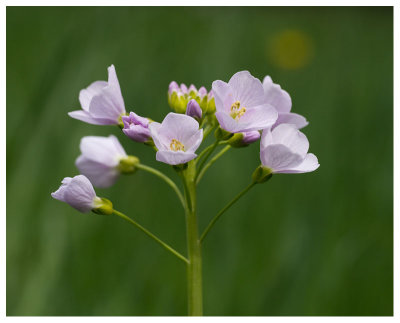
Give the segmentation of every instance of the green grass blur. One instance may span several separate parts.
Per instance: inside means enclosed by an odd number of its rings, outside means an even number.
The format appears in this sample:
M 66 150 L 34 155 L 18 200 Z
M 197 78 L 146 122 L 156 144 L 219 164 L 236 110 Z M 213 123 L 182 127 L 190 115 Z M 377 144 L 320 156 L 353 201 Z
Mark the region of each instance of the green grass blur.
M 268 74 L 292 95 L 293 111 L 306 116 L 311 124 L 303 130 L 310 140 L 310 151 L 318 156 L 321 166 L 316 172 L 298 175 L 276 175 L 266 184 L 257 186 L 219 221 L 204 243 L 204 315 L 393 315 L 393 297 L 393 12 L 391 7 L 303 8 L 213 8 L 179 7 L 159 8 L 89 8 L 7 7 L 7 315 L 186 315 L 186 275 L 184 265 L 141 233 L 115 217 L 82 214 L 50 197 L 63 177 L 78 174 L 73 162 L 79 154 L 79 139 L 86 135 L 117 135 L 128 153 L 137 155 L 143 163 L 163 170 L 174 179 L 179 179 L 169 166 L 157 162 L 151 149 L 131 141 L 116 128 L 89 125 L 68 117 L 67 112 L 80 108 L 77 93 L 93 81 L 107 79 L 107 66 L 115 64 L 127 109 L 159 121 L 170 111 L 165 97 L 170 80 L 209 87 L 214 79 L 228 80 L 235 72 L 246 69 L 260 79 Z M 182 252 L 186 251 L 184 216 L 176 196 L 163 182 L 148 173 L 138 172 L 132 176 L 122 177 L 113 188 L 96 192 L 112 201 L 117 209 L 133 217 Z M 230 150 L 205 176 L 199 188 L 199 227 L 204 228 L 213 215 L 249 182 L 252 171 L 259 163 L 259 144 L 244 149 Z

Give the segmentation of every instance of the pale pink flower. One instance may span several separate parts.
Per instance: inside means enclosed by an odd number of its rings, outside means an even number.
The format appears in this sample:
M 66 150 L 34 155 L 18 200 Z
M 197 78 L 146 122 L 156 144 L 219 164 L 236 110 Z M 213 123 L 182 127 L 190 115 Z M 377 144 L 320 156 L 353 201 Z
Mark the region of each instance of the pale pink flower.
M 319 165 L 317 157 L 311 153 L 307 153 L 309 148 L 309 142 L 305 135 L 298 130 L 295 125 L 289 124 L 281 124 L 272 130 L 268 129 L 263 131 L 261 139 L 260 156 L 262 165 L 270 169 L 272 173 L 300 173 L 311 172 L 317 169 Z

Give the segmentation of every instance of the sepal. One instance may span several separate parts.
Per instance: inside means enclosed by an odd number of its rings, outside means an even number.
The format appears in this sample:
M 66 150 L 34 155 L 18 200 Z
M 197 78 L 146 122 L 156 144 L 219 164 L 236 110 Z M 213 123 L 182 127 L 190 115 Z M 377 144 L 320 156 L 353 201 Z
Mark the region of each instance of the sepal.
M 255 169 L 255 170 L 252 175 L 252 178 L 253 182 L 258 183 L 258 184 L 263 183 L 267 181 L 271 178 L 273 174 L 271 169 L 265 166 L 261 165 Z
M 92 212 L 96 214 L 105 215 L 111 215 L 113 212 L 113 205 L 111 201 L 105 198 L 96 198 L 99 200 L 94 201 L 95 205 L 95 208 L 92 209 Z
M 137 169 L 136 164 L 137 166 L 140 162 L 140 160 L 136 157 L 130 155 L 120 159 L 119 165 L 117 166 L 119 171 L 123 174 L 133 174 Z

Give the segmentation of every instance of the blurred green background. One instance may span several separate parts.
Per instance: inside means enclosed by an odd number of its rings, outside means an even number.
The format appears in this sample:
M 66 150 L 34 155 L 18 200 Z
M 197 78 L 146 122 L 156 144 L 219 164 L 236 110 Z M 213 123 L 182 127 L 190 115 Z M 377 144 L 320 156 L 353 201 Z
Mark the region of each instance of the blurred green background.
M 85 215 L 50 197 L 63 177 L 78 174 L 73 162 L 79 154 L 79 138 L 88 135 L 117 135 L 128 153 L 139 156 L 143 163 L 159 168 L 178 180 L 171 168 L 156 161 L 152 150 L 129 140 L 115 127 L 92 126 L 68 117 L 67 112 L 79 109 L 78 92 L 93 81 L 107 79 L 107 66 L 115 64 L 127 109 L 159 121 L 169 111 L 165 93 L 171 80 L 209 87 L 214 79 L 228 80 L 235 72 L 246 69 L 261 80 L 267 73 L 292 95 L 294 111 L 306 116 L 310 123 L 304 130 L 310 141 L 310 151 L 318 156 L 321 166 L 316 172 L 298 175 L 278 175 L 266 184 L 257 186 L 219 221 L 204 243 L 204 315 L 392 315 L 393 311 L 393 138 L 393 12 L 391 7 L 217 8 L 176 7 L 162 8 L 89 8 L 7 7 L 7 315 L 186 315 L 186 274 L 183 264 L 145 236 L 116 217 Z M 186 253 L 184 216 L 176 196 L 163 182 L 148 173 L 140 172 L 122 178 L 110 189 L 97 191 L 98 195 L 111 198 L 116 208 L 135 218 L 182 252 Z M 259 144 L 244 149 L 231 150 L 206 175 L 199 188 L 199 225 L 204 228 L 213 215 L 249 182 L 251 173 L 259 163 Z

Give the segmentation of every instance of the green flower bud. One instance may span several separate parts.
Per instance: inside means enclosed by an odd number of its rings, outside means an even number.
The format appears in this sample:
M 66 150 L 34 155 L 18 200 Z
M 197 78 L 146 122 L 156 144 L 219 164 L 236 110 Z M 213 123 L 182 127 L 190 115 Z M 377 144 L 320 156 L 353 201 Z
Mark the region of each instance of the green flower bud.
M 188 99 L 183 96 L 179 96 L 175 107 L 175 111 L 178 113 L 182 113 L 183 115 L 186 111 L 188 100 Z
M 95 202 L 95 208 L 92 209 L 92 212 L 97 214 L 104 215 L 111 215 L 113 212 L 113 206 L 111 201 L 105 198 L 98 198 Z
M 138 158 L 134 156 L 127 156 L 125 157 L 120 159 L 119 165 L 117 166 L 119 171 L 123 174 L 132 174 L 137 170 L 136 165 L 138 165 L 140 162 Z
M 204 116 L 207 112 L 207 109 L 208 105 L 207 100 L 207 96 L 205 96 L 202 98 L 201 99 L 198 95 L 196 98 L 196 100 L 199 104 L 203 114 Z
M 216 110 L 215 101 L 214 97 L 212 97 L 207 103 L 207 114 L 214 114 Z
M 253 172 L 252 177 L 253 181 L 257 183 L 263 183 L 267 181 L 271 178 L 273 174 L 271 169 L 265 166 L 261 165 L 256 168 L 257 169 Z
M 219 140 L 226 140 L 233 136 L 233 134 L 229 132 L 226 131 L 220 127 L 219 127 L 215 130 L 214 134 L 216 139 Z
M 235 133 L 228 141 L 227 143 L 231 146 L 235 148 L 240 148 L 248 146 L 248 144 L 247 144 L 243 141 L 244 135 L 243 133 Z

